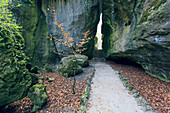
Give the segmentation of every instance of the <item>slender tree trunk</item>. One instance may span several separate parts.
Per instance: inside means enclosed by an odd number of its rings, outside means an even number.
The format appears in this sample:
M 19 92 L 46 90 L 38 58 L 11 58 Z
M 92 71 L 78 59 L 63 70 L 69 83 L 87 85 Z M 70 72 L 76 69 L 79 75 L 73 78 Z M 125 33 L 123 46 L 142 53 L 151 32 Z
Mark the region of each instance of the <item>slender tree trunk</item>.
M 73 94 L 75 94 L 75 89 L 76 79 L 75 75 L 76 77 L 76 73 L 77 67 L 76 69 L 77 64 L 77 60 L 74 54 L 74 57 L 76 61 L 76 63 L 74 65 L 75 69 L 74 70 L 74 78 L 72 90 L 73 90 Z
M 73 94 L 75 94 L 75 87 L 76 79 L 74 74 L 74 81 L 72 89 L 73 90 Z

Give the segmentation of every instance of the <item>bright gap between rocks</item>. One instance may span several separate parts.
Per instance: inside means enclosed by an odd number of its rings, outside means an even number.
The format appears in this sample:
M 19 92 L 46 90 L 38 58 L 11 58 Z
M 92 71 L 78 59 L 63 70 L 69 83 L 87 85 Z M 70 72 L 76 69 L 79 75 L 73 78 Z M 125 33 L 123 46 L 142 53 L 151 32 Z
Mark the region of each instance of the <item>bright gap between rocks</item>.
M 97 31 L 96 35 L 97 39 L 97 44 L 94 46 L 98 49 L 96 50 L 102 50 L 102 31 L 101 33 L 102 29 L 102 12 L 100 15 L 100 19 L 98 24 L 97 27 Z

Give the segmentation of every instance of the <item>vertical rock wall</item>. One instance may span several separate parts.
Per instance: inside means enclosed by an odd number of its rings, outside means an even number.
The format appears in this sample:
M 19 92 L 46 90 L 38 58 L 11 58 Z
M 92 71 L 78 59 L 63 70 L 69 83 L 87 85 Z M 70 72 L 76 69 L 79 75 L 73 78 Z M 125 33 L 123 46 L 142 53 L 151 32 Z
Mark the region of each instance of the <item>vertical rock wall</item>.
M 107 2 L 103 4 L 105 8 L 103 28 L 104 40 L 104 52 L 106 57 L 112 59 L 120 57 L 125 57 L 135 61 L 143 66 L 146 71 L 152 75 L 160 79 L 165 81 L 170 82 L 170 73 L 169 69 L 170 65 L 168 62 L 170 62 L 170 50 L 169 46 L 170 40 L 170 11 L 169 13 L 170 7 L 170 0 L 121 0 L 117 1 L 113 0 L 110 0 L 110 3 Z
M 41 0 L 33 0 L 33 2 L 32 3 L 28 2 L 23 2 L 21 7 L 14 10 L 14 12 L 18 18 L 18 23 L 23 27 L 22 36 L 24 37 L 25 41 L 25 49 L 26 55 L 30 57 L 31 61 L 32 64 L 37 66 L 40 67 L 40 68 L 46 66 L 44 65 L 48 65 L 52 66 L 58 63 L 59 58 L 58 57 L 53 51 L 56 50 L 55 47 L 54 42 L 51 42 L 48 38 L 48 27 L 46 22 L 46 18 L 42 10 L 41 9 Z
M 89 37 L 95 37 L 97 26 L 97 25 L 99 21 L 99 7 L 98 9 L 99 4 L 98 0 L 66 0 L 53 0 L 49 1 L 45 0 L 42 0 L 42 9 L 46 17 L 49 30 L 49 32 L 53 37 L 54 38 L 58 39 L 64 35 L 60 33 L 61 29 L 53 23 L 55 22 L 59 22 L 63 24 L 63 28 L 64 32 L 65 33 L 69 32 L 70 33 L 69 37 L 73 37 L 75 38 L 74 41 L 77 42 L 78 42 L 78 38 L 82 39 L 84 37 L 83 33 L 86 33 L 89 29 L 91 33 L 90 32 Z M 94 39 L 93 39 L 85 46 L 87 47 L 87 51 L 85 51 L 85 54 L 89 56 L 91 58 L 93 57 L 94 41 Z M 66 47 L 62 45 L 56 43 L 57 50 L 60 51 L 64 49 L 66 49 Z
M 59 22 L 63 24 L 63 29 L 65 33 L 70 33 L 69 37 L 73 37 L 75 38 L 74 42 L 78 41 L 78 36 L 81 40 L 84 36 L 82 35 L 89 30 L 91 31 L 89 36 L 95 37 L 97 25 L 99 21 L 100 11 L 101 9 L 103 13 L 103 27 L 102 32 L 104 36 L 103 41 L 103 49 L 106 57 L 111 59 L 119 57 L 126 57 L 137 62 L 142 65 L 147 72 L 161 79 L 169 82 L 170 78 L 169 67 L 170 67 L 169 60 L 169 55 L 170 51 L 169 46 L 170 35 L 169 34 L 170 29 L 169 22 L 170 24 L 169 14 L 170 16 L 169 10 L 170 0 L 102 0 L 102 6 L 99 6 L 101 0 L 45 0 L 33 0 L 33 4 L 26 4 L 22 6 L 18 12 L 19 20 L 23 26 L 23 35 L 25 39 L 26 48 L 25 50 L 27 55 L 32 58 L 32 63 L 41 67 L 47 64 L 56 64 L 58 59 L 56 55 L 49 50 L 55 50 L 55 45 L 58 51 L 60 51 L 67 48 L 58 44 L 53 42 L 48 39 L 48 36 L 53 36 L 53 39 L 58 39 L 62 34 L 58 32 L 59 28 L 53 22 Z M 94 42 L 93 38 L 86 46 L 88 50 L 84 53 L 91 58 L 93 57 Z
M 74 41 L 78 41 L 77 37 L 81 39 L 84 38 L 83 32 L 84 33 L 86 33 L 89 29 L 90 31 L 89 37 L 95 37 L 96 32 L 96 28 L 99 20 L 99 10 L 98 6 L 99 4 L 97 0 L 72 0 L 74 1 L 67 0 L 69 1 L 61 0 L 33 0 L 33 3 L 27 2 L 23 2 L 21 7 L 14 10 L 15 13 L 18 18 L 18 21 L 23 28 L 22 34 L 25 40 L 25 49 L 26 55 L 30 57 L 31 59 L 32 64 L 38 66 L 38 67 L 42 67 L 45 65 L 53 65 L 57 63 L 58 63 L 59 58 L 58 57 L 53 51 L 60 51 L 63 49 L 67 49 L 63 46 L 57 46 L 58 44 L 53 42 L 55 41 L 53 40 L 51 41 L 49 37 L 52 35 L 53 37 L 58 39 L 61 35 L 59 32 L 57 33 L 54 31 L 59 31 L 59 29 L 53 22 L 59 21 L 64 24 L 63 25 L 64 31 L 65 33 L 69 32 L 70 33 L 70 37 L 75 37 Z M 93 39 L 89 41 L 89 43 L 85 45 L 88 49 L 83 53 L 89 56 L 89 58 L 92 58 L 93 56 L 94 41 Z

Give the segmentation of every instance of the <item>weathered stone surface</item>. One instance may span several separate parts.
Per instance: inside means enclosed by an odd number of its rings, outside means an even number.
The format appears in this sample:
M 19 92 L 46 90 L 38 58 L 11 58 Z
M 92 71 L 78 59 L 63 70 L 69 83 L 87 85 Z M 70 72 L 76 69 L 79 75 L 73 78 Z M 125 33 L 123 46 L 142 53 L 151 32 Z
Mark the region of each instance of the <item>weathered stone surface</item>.
M 57 51 L 61 51 L 68 48 L 64 47 L 66 46 L 61 45 L 58 43 L 54 43 L 54 39 L 57 38 L 57 39 L 62 36 L 59 32 L 59 28 L 52 22 L 60 21 L 63 25 L 64 31 L 65 33 L 69 32 L 70 33 L 70 37 L 75 37 L 75 38 L 74 42 L 78 43 L 78 36 L 81 40 L 84 36 L 83 33 L 87 32 L 89 30 L 92 32 L 87 36 L 89 37 L 93 37 L 95 36 L 97 24 L 99 20 L 99 9 L 98 11 L 99 1 L 97 0 L 81 0 L 79 1 L 75 0 L 71 1 L 55 0 L 50 1 L 46 0 L 32 0 L 33 3 L 28 2 L 24 2 L 20 8 L 15 8 L 17 9 L 13 10 L 18 18 L 18 22 L 22 27 L 23 25 L 23 30 L 22 34 L 25 39 L 25 45 L 26 45 L 25 49 L 26 55 L 28 55 L 31 59 L 32 66 L 33 65 L 35 65 L 39 67 L 39 69 L 43 68 L 44 65 L 52 66 L 58 63 L 59 59 L 57 55 L 52 52 L 57 48 Z M 82 53 L 85 54 L 91 58 L 93 57 L 94 41 L 92 38 L 85 46 L 88 49 Z M 51 40 L 47 37 L 50 37 L 53 36 L 53 40 Z M 56 44 L 56 48 L 55 47 Z
M 78 55 L 70 55 L 67 57 L 63 57 L 60 62 L 63 64 L 68 63 L 69 60 L 71 59 L 75 60 L 76 59 L 78 63 L 78 65 L 80 65 L 82 67 L 87 67 L 89 64 L 88 57 L 84 55 L 76 54 Z
M 32 101 L 34 105 L 33 110 L 32 108 L 32 112 L 34 112 L 42 108 L 47 102 L 47 96 L 48 98 L 46 90 L 46 86 L 41 84 L 36 84 L 38 85 L 33 85 L 30 89 L 28 93 L 28 96 Z
M 19 34 L 19 30 L 18 30 L 16 25 L 12 25 L 5 23 L 0 22 L 0 67 L 0 106 L 6 105 L 13 102 L 23 98 L 27 95 L 28 90 L 31 86 L 37 82 L 37 78 L 34 74 L 30 73 L 26 67 L 26 63 L 28 59 L 28 58 L 23 51 L 24 45 L 24 41 L 23 37 Z
M 73 1 L 65 0 L 67 1 L 61 0 L 50 0 L 52 1 L 46 0 L 42 0 L 42 9 L 44 13 L 47 18 L 47 22 L 49 30 L 49 32 L 55 39 L 59 39 L 59 36 L 62 40 L 64 38 L 64 34 L 63 33 L 68 33 L 70 34 L 69 37 L 73 37 L 75 38 L 73 42 L 78 43 L 78 40 L 84 38 L 83 32 L 84 33 L 86 33 L 89 29 L 90 31 L 90 35 L 89 33 L 88 37 L 95 37 L 97 25 L 99 21 L 99 15 L 100 17 L 99 10 L 99 1 L 97 0 L 71 0 Z M 83 53 L 86 55 L 90 58 L 94 57 L 93 56 L 94 43 L 94 39 L 91 39 L 87 45 L 86 43 L 85 47 L 87 47 L 87 50 Z M 69 48 L 67 48 L 63 45 L 59 43 L 56 43 L 56 46 L 58 51 L 66 50 Z M 63 32 L 62 32 L 60 28 L 54 24 L 54 22 L 58 22 L 63 24 L 63 28 Z
M 169 22 L 170 24 L 169 16 L 169 0 L 107 0 L 102 1 L 102 6 L 99 7 L 101 0 L 74 0 L 70 1 L 58 0 L 33 0 L 35 3 L 24 6 L 24 21 L 19 20 L 23 23 L 24 29 L 23 34 L 26 40 L 26 53 L 31 57 L 33 62 L 37 65 L 43 65 L 50 62 L 56 64 L 56 56 L 51 52 L 49 50 L 51 42 L 46 40 L 48 34 L 52 40 L 58 39 L 64 37 L 62 33 L 60 28 L 55 25 L 54 22 L 58 22 L 63 24 L 63 33 L 68 33 L 70 37 L 74 37 L 74 42 L 78 42 L 78 36 L 81 40 L 84 36 L 82 34 L 89 30 L 91 31 L 89 37 L 94 37 L 96 32 L 97 24 L 99 21 L 100 10 L 103 14 L 103 46 L 103 50 L 106 58 L 127 57 L 134 60 L 142 65 L 147 72 L 165 81 L 169 82 L 170 78 L 170 74 L 168 70 L 170 65 L 169 63 L 169 36 Z M 87 49 L 84 54 L 86 54 L 89 58 L 93 58 L 94 40 L 93 38 L 89 43 L 84 46 L 88 48 Z M 63 50 L 67 49 L 64 45 L 55 42 L 56 50 L 60 52 Z M 53 43 L 52 50 L 54 50 L 54 41 Z M 23 16 L 22 12 L 19 13 Z M 49 32 L 47 33 L 47 27 Z
M 110 10 L 104 9 L 104 21 L 103 25 L 104 43 L 104 52 L 106 57 L 111 59 L 121 57 L 125 57 L 135 61 L 143 66 L 146 71 L 152 75 L 160 79 L 165 81 L 170 82 L 170 73 L 169 69 L 170 65 L 168 62 L 170 62 L 170 46 L 169 48 L 170 42 L 170 11 L 169 13 L 170 7 L 170 0 L 151 0 L 153 1 L 145 0 L 139 0 L 135 1 L 131 0 L 121 0 L 116 2 L 110 3 L 104 3 L 105 8 L 109 7 L 113 9 L 114 13 L 112 14 Z M 107 16 L 111 14 L 114 17 Z
M 49 40 L 48 35 L 49 37 L 48 27 L 46 22 L 46 18 L 42 10 L 41 9 L 41 0 L 32 0 L 32 3 L 28 2 L 26 2 L 22 3 L 21 7 L 17 8 L 16 7 L 13 11 L 15 14 L 17 18 L 17 22 L 23 27 L 22 34 L 25 40 L 25 49 L 26 55 L 30 57 L 32 66 L 36 65 L 37 67 L 38 65 L 39 69 L 43 68 L 44 65 L 54 66 L 55 64 L 59 62 L 59 60 L 58 55 L 57 55 L 53 52 L 54 50 L 56 51 L 54 42 Z
M 63 63 L 59 69 L 59 73 L 63 75 L 64 77 L 68 77 L 75 76 L 75 75 L 83 72 L 83 70 L 81 66 L 77 64 L 79 63 L 77 61 L 73 59 L 69 59 L 68 61 Z

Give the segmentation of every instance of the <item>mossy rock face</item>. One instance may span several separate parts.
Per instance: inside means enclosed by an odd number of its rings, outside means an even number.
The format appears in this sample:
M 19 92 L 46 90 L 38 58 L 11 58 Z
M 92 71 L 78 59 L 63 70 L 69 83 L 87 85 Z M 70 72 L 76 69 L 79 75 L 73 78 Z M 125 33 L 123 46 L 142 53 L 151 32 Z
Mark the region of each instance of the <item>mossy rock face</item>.
M 169 56 L 170 50 L 169 46 L 170 40 L 170 11 L 169 13 L 170 7 L 170 0 L 154 0 L 150 1 L 140 0 L 136 1 L 120 0 L 120 2 L 116 1 L 114 3 L 114 8 L 112 8 L 112 2 L 104 3 L 103 7 L 104 7 L 103 19 L 103 30 L 106 30 L 102 33 L 104 34 L 103 49 L 106 57 L 110 59 L 115 59 L 123 57 L 128 58 L 142 65 L 146 72 L 150 73 L 151 75 L 156 77 L 167 82 L 170 82 L 170 77 L 169 66 L 170 68 L 169 60 Z M 113 15 L 110 15 L 112 11 L 114 11 Z M 111 10 L 107 10 L 109 7 Z
M 48 38 L 49 32 L 48 33 L 48 28 L 46 20 L 46 17 L 41 9 L 41 0 L 32 0 L 32 3 L 26 2 L 22 2 L 22 4 L 20 7 L 16 8 L 13 9 L 13 13 L 17 16 L 17 23 L 21 25 L 22 27 L 22 35 L 25 41 L 25 46 L 24 50 L 26 55 L 30 58 L 30 62 L 32 65 L 32 67 L 37 66 L 39 69 L 41 69 L 45 66 L 43 65 L 55 66 L 58 62 L 59 64 L 59 58 L 57 54 L 52 51 L 56 51 L 54 41 L 53 41 Z M 25 0 L 28 1 L 30 0 Z
M 83 70 L 81 66 L 77 64 L 79 63 L 77 61 L 73 59 L 69 59 L 69 60 L 66 61 L 68 62 L 64 62 L 59 69 L 59 73 L 63 75 L 65 77 L 70 77 L 75 76 L 75 75 L 83 72 Z
M 3 22 L 5 23 L 0 22 L 0 67 L 0 106 L 6 105 L 13 102 L 23 98 L 27 95 L 28 89 L 35 83 L 36 83 L 38 78 L 33 74 L 29 72 L 27 68 L 26 67 L 26 63 L 28 60 L 28 58 L 23 51 L 24 45 L 24 40 L 22 36 L 20 35 L 19 31 L 18 26 L 7 23 Z
M 84 55 L 75 55 L 76 59 L 77 59 L 78 63 L 81 67 L 85 67 L 89 66 L 89 64 L 88 57 Z
M 78 65 L 82 66 L 80 67 L 85 67 L 89 66 L 89 64 L 88 57 L 84 55 L 78 54 L 76 55 L 71 55 L 67 57 L 63 57 L 60 62 L 63 64 L 67 63 L 69 60 L 70 59 L 74 59 L 72 60 L 76 59 L 78 63 Z
M 32 108 L 32 112 L 34 112 L 42 108 L 47 102 L 47 96 L 48 98 L 46 90 L 46 85 L 38 84 L 37 85 L 33 85 L 30 89 L 28 93 L 28 96 L 32 101 L 34 105 L 33 110 Z
M 168 0 L 153 0 L 151 4 L 150 4 L 146 10 L 147 11 L 143 11 L 145 12 L 143 13 L 139 23 L 141 23 L 147 21 L 148 17 L 151 13 L 153 11 L 158 9 L 160 5 L 166 2 Z
M 40 70 L 40 73 L 44 72 L 45 73 L 49 73 L 53 71 L 54 66 L 48 65 L 43 66 Z

